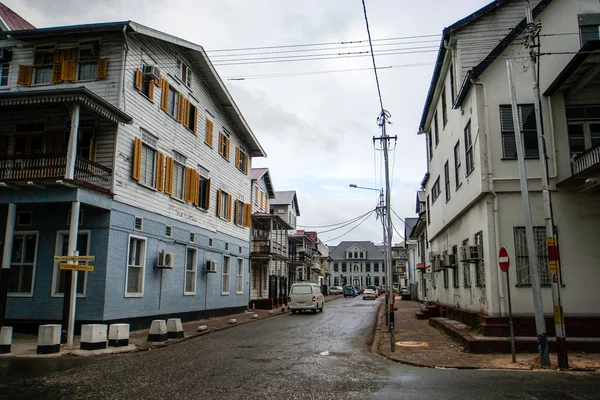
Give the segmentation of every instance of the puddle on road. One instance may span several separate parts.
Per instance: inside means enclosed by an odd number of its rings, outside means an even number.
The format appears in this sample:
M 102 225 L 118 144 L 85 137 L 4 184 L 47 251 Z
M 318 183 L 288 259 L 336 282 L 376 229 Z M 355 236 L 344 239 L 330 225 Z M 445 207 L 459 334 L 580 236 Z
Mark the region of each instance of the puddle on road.
M 331 355 L 329 353 L 329 351 L 323 351 L 325 352 L 321 352 L 320 355 L 323 356 L 327 356 Z

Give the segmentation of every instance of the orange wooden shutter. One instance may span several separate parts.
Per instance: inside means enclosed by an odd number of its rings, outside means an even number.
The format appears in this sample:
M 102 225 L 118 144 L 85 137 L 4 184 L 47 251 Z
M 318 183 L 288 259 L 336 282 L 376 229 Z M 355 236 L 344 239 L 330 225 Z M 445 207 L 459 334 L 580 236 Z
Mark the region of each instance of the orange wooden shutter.
M 96 145 L 94 137 L 93 136 L 90 140 L 89 146 L 90 146 L 88 159 L 91 161 L 95 161 L 95 155 Z
M 246 227 L 250 227 L 251 225 L 251 205 L 249 204 L 244 204 L 244 226 Z
M 183 121 L 184 126 L 185 126 L 190 129 L 192 128 L 190 125 L 190 111 L 191 103 L 189 99 L 186 99 L 185 102 L 184 112 Z
M 235 162 L 236 168 L 240 168 L 241 165 L 240 160 L 240 151 L 239 147 L 236 147 L 236 155 Z
M 249 169 L 248 168 L 248 164 L 249 158 L 247 155 L 244 159 L 244 173 L 247 174 L 248 174 Z
M 74 81 L 76 78 L 76 69 L 77 71 L 76 64 L 77 66 L 76 61 L 63 61 L 61 71 L 62 80 L 70 81 Z
M 140 91 L 142 90 L 143 81 L 142 72 L 140 69 L 136 69 L 135 74 L 134 85 L 137 90 Z
M 206 203 L 206 209 L 208 210 L 210 207 L 210 195 L 211 181 L 212 180 L 208 179 L 206 185 L 205 197 Z
M 230 139 L 227 137 L 225 137 L 225 157 L 229 162 L 230 158 Z
M 183 121 L 184 107 L 185 99 L 181 93 L 178 93 L 178 102 L 177 117 L 177 121 L 181 123 Z
M 159 152 L 157 152 L 157 156 L 156 179 L 155 186 L 159 191 L 163 191 L 165 186 L 165 168 L 164 163 L 165 157 L 163 153 Z
M 221 201 L 222 193 L 221 189 L 218 189 L 217 194 L 217 203 L 216 208 L 217 216 L 220 217 L 221 217 Z
M 227 219 L 230 221 L 232 221 L 232 197 L 230 194 L 228 197 L 228 205 L 227 214 L 228 212 Z
M 148 98 L 151 100 L 153 100 L 154 90 L 154 85 L 152 81 L 149 83 L 148 92 Z
M 194 196 L 193 201 L 196 206 L 198 206 L 200 200 L 199 196 L 200 182 L 200 176 L 198 172 L 194 170 Z
M 141 169 L 142 147 L 142 142 L 140 138 L 136 137 L 134 143 L 133 167 L 133 171 L 132 175 L 135 180 L 139 181 L 141 177 Z
M 64 49 L 64 55 L 63 59 L 66 61 L 73 61 L 73 62 L 77 61 L 77 53 L 78 49 L 75 47 L 72 48 Z
M 33 68 L 32 66 L 19 65 L 18 76 L 18 84 L 21 85 L 27 85 L 27 86 L 32 84 Z
M 161 103 L 161 109 L 165 111 L 167 111 L 168 107 L 168 98 L 169 84 L 167 80 L 165 79 L 162 84 Z
M 258 204 L 259 198 L 258 192 L 258 188 L 259 187 L 255 186 L 255 201 L 254 199 L 255 204 Z
M 108 58 L 99 58 L 97 64 L 97 79 L 103 79 L 107 77 L 108 62 Z
M 206 120 L 206 130 L 205 143 L 209 145 L 211 148 L 213 145 L 213 141 L 212 137 L 213 133 L 213 123 L 211 120 L 207 119 Z
M 194 114 L 193 125 L 192 129 L 194 133 L 197 133 L 197 129 L 198 115 L 198 109 L 196 106 L 194 109 Z
M 52 83 L 58 83 L 62 82 L 62 62 L 54 62 L 53 67 Z
M 172 193 L 173 185 L 174 163 L 174 159 L 170 157 L 166 156 L 166 171 L 165 176 L 166 174 L 165 185 L 165 190 L 164 190 L 166 194 L 171 195 Z
M 219 139 L 218 150 L 219 154 L 223 155 L 224 157 L 223 148 L 223 144 L 224 136 L 222 132 L 219 132 Z

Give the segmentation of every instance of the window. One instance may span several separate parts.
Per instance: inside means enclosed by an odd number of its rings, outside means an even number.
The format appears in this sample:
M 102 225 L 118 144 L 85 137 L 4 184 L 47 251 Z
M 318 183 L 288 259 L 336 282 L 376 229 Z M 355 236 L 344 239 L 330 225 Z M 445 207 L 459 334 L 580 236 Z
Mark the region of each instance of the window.
M 187 103 L 189 108 L 187 112 L 187 119 L 188 120 L 184 121 L 184 125 L 195 133 L 196 133 L 197 121 L 197 107 L 192 104 L 192 103 L 188 101 Z
M 134 230 L 138 231 L 142 231 L 143 225 L 143 218 L 141 217 L 135 217 L 134 224 Z
M 374 284 L 375 286 L 379 286 L 379 276 L 375 276 L 374 279 Z
M 173 185 L 173 189 L 172 196 L 178 199 L 183 200 L 184 194 L 185 176 L 186 172 L 185 164 L 188 159 L 184 156 L 174 151 Z
M 364 254 L 361 250 L 359 257 L 362 259 L 364 258 Z
M 45 84 L 52 83 L 54 62 L 54 47 L 48 47 L 50 48 L 36 50 L 34 54 L 33 82 L 35 84 Z
M 440 184 L 440 177 L 438 176 L 432 188 L 431 194 L 432 198 L 432 204 L 435 203 L 435 202 L 441 193 Z
M 523 142 L 525 158 L 539 158 L 539 153 L 537 137 L 537 131 L 534 104 L 526 104 L 524 105 L 518 105 L 519 121 Z M 500 105 L 500 116 L 502 141 L 503 159 L 517 159 L 517 149 L 516 145 L 514 124 L 511 105 Z
M 137 86 L 138 90 L 139 90 L 147 97 L 151 100 L 153 100 L 154 90 L 154 81 L 150 78 L 149 74 L 143 73 L 143 71 L 152 66 L 143 63 L 142 70 L 136 70 L 136 85 L 140 85 L 140 79 L 141 81 L 141 87 Z
M 222 218 L 226 219 L 230 219 L 230 212 L 231 212 L 230 208 L 231 196 L 227 193 L 219 189 L 218 196 L 217 215 Z
M 381 272 L 385 272 L 385 263 L 382 262 L 381 268 Z
M 572 158 L 594 147 L 600 145 L 600 106 L 594 105 L 583 105 L 581 106 L 570 106 L 566 107 L 567 120 L 568 126 L 568 134 L 570 153 L 571 158 Z
M 193 248 L 188 247 L 186 253 L 186 261 L 184 289 L 184 295 L 196 295 L 196 284 L 197 262 L 197 250 Z
M 67 278 L 67 274 L 72 272 L 70 271 L 60 269 L 60 262 L 54 262 L 52 281 L 52 296 L 64 296 L 65 290 L 65 285 Z M 58 231 L 54 255 L 59 256 L 69 255 L 68 250 L 69 231 Z M 79 231 L 77 238 L 77 250 L 80 256 L 84 256 L 89 254 L 89 231 Z M 77 297 L 85 297 L 86 288 L 87 271 L 79 271 L 77 275 Z M 87 265 L 87 262 L 79 262 L 83 265 Z
M 460 151 L 460 141 L 458 141 L 455 146 L 454 149 L 454 158 L 455 174 L 455 178 L 456 190 L 461 186 L 462 182 L 461 156 Z
M 531 285 L 531 278 L 527 242 L 525 227 L 514 227 L 515 255 L 517 279 L 517 285 Z M 546 230 L 544 226 L 539 227 L 533 227 L 534 235 L 535 247 L 537 251 L 538 263 L 538 268 L 541 285 L 551 285 L 551 277 L 548 270 L 548 262 L 546 240 Z
M 589 41 L 591 41 L 600 40 L 599 27 L 598 25 L 589 25 L 585 26 L 580 26 L 580 30 L 581 46 L 583 46 Z
M 174 118 L 177 119 L 178 115 L 179 103 L 179 94 L 173 87 L 169 85 L 168 87 L 167 108 L 167 113 Z
M 441 94 L 442 98 L 442 111 L 443 125 L 444 129 L 446 125 L 448 120 L 447 115 L 447 109 L 446 92 L 445 87 L 444 87 Z
M 235 200 L 235 216 L 234 221 L 236 225 L 243 226 L 244 224 L 244 210 L 245 206 L 243 202 L 239 200 Z
M 449 287 L 448 280 L 448 270 L 449 269 L 445 268 L 442 270 L 443 276 L 443 286 L 444 288 L 448 288 Z
M 2 86 L 6 86 L 8 85 L 8 81 L 10 64 L 8 63 L 0 63 L 0 87 Z
M 431 222 L 430 213 L 430 198 L 428 194 L 427 199 L 427 220 L 428 226 Z
M 244 260 L 242 259 L 238 259 L 237 267 L 236 284 L 236 294 L 240 295 L 243 294 L 243 282 L 244 264 Z
M 468 262 L 463 262 L 463 287 L 466 288 L 470 288 L 471 286 L 471 278 L 469 264 Z M 467 239 L 462 242 L 462 245 L 468 245 L 468 239 Z
M 211 180 L 200 174 L 199 183 L 199 202 L 198 206 L 202 209 L 207 210 L 209 209 L 210 195 L 210 184 Z
M 480 259 L 476 261 L 475 268 L 476 286 L 481 287 L 485 287 L 485 264 L 483 258 L 483 234 L 481 230 L 480 232 L 476 233 L 474 237 L 474 243 L 478 248 L 478 254 Z
M 444 169 L 445 189 L 445 194 L 446 202 L 448 202 L 451 198 L 450 185 L 449 164 L 447 160 L 444 165 Z
M 474 162 L 473 147 L 471 131 L 471 122 L 470 119 L 464 130 L 465 144 L 465 151 L 466 173 L 466 177 L 473 171 L 474 167 Z
M 371 271 L 371 266 L 370 262 L 367 262 L 365 265 L 365 272 L 370 273 Z
M 455 288 L 459 288 L 459 268 L 453 268 L 453 287 Z M 458 253 L 458 248 L 455 244 L 452 248 L 452 254 L 457 255 Z
M 157 153 L 156 146 L 158 139 L 154 136 L 143 130 L 142 131 L 141 165 L 140 170 L 140 183 L 150 187 L 154 187 L 155 183 L 157 164 Z
M 356 250 L 354 253 L 354 257 L 355 259 L 358 258 L 358 253 Z
M 439 143 L 439 131 L 438 120 L 437 111 L 434 115 L 434 133 L 435 145 L 437 149 L 437 147 Z
M 177 76 L 182 80 L 185 85 L 191 88 L 192 82 L 192 72 L 190 68 L 184 63 L 180 60 L 177 60 L 177 64 L 178 72 Z
M 220 132 L 219 137 L 219 154 L 227 160 L 229 160 L 229 158 L 230 138 L 225 134 L 226 133 Z
M 376 262 L 375 261 L 374 266 L 373 272 L 379 272 L 379 264 L 380 263 Z
M 343 262 L 341 265 L 341 272 L 347 272 L 347 264 Z
M 167 225 L 165 228 L 165 236 L 169 238 L 173 237 L 172 236 L 172 226 Z
M 338 263 L 334 263 L 333 266 L 333 271 L 335 272 L 339 272 L 339 268 Z
M 213 247 L 213 239 L 211 238 L 209 238 L 208 242 L 208 246 L 211 247 Z
M 432 134 L 431 132 L 427 134 L 428 147 L 429 153 L 429 159 L 431 162 L 433 155 L 433 149 L 432 138 Z
M 195 241 L 195 233 L 191 232 L 190 231 L 189 237 L 189 241 L 192 243 L 196 242 Z
M 84 80 L 92 80 L 97 78 L 98 56 L 97 51 L 96 54 L 91 46 L 79 47 L 78 66 L 78 75 L 77 80 L 81 81 Z
M 453 104 L 455 100 L 455 86 L 454 69 L 453 64 L 451 64 L 449 73 L 450 75 L 451 96 L 451 100 Z
M 19 211 L 17 215 L 17 226 L 30 226 L 32 225 L 33 213 L 32 211 Z
M 348 259 L 352 259 L 352 252 L 349 252 L 347 257 Z
M 146 256 L 146 239 L 141 237 L 130 235 L 129 242 L 126 281 L 125 297 L 142 297 L 144 290 L 145 256 Z
M 249 159 L 247 155 L 241 149 L 237 148 L 236 149 L 236 168 L 237 168 L 241 171 L 246 174 L 248 173 L 248 161 Z
M 229 295 L 230 279 L 230 257 L 225 256 L 222 271 L 222 295 Z
M 18 232 L 14 234 L 13 245 L 8 284 L 8 291 L 10 295 L 17 296 L 32 296 L 35 276 L 35 267 L 37 255 L 37 248 L 38 236 L 37 232 L 26 232 L 20 233 Z

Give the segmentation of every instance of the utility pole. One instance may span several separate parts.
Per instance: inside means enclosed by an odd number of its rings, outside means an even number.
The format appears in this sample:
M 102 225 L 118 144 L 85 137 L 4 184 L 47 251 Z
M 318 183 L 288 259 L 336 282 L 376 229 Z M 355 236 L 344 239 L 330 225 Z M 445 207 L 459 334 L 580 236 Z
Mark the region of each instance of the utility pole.
M 386 209 L 385 213 L 387 225 L 385 231 L 387 232 L 386 255 L 386 277 L 387 301 L 386 305 L 389 310 L 389 327 L 391 351 L 395 352 L 395 343 L 394 320 L 393 313 L 394 309 L 393 292 L 393 275 L 391 257 L 391 250 L 393 230 L 391 216 L 391 197 L 388 153 L 389 147 L 389 141 L 392 139 L 397 140 L 397 136 L 392 137 L 388 136 L 386 131 L 387 119 L 390 115 L 387 111 L 382 109 L 378 122 L 382 130 L 382 136 L 378 138 L 373 137 L 373 141 L 378 140 L 382 142 L 385 168 L 386 190 Z
M 528 253 L 529 270 L 531 278 L 535 317 L 540 363 L 543 368 L 549 368 L 550 366 L 547 338 L 544 315 L 538 264 L 537 250 L 535 245 L 531 212 L 527 180 L 527 175 L 524 158 L 523 141 L 521 134 L 520 122 L 516 94 L 514 85 L 511 59 L 506 60 L 508 74 L 509 88 L 511 99 L 513 121 L 517 155 L 520 178 L 520 182 Z
M 560 289 L 562 282 L 560 275 L 560 268 L 556 250 L 557 244 L 557 239 L 554 233 L 554 224 L 549 181 L 547 149 L 545 143 L 540 105 L 540 91 L 537 73 L 539 67 L 538 62 L 538 54 L 536 54 L 536 40 L 539 36 L 539 28 L 534 24 L 531 8 L 527 6 L 527 21 L 529 28 L 528 46 L 530 50 L 531 68 L 533 83 L 533 89 L 539 153 L 539 158 L 541 163 L 542 179 L 542 192 L 545 221 L 546 241 L 548 250 L 549 272 L 552 276 L 551 282 L 557 350 L 558 366 L 561 370 L 568 368 L 568 359 L 566 345 L 566 336 L 562 303 Z

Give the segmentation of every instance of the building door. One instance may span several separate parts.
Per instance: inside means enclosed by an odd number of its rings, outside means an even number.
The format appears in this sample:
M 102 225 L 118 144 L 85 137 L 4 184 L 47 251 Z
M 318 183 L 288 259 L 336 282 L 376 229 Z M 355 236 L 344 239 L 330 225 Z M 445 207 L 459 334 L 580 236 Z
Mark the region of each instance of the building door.
M 272 276 L 269 276 L 269 298 L 276 298 L 277 296 L 277 278 L 278 277 L 270 275 Z

